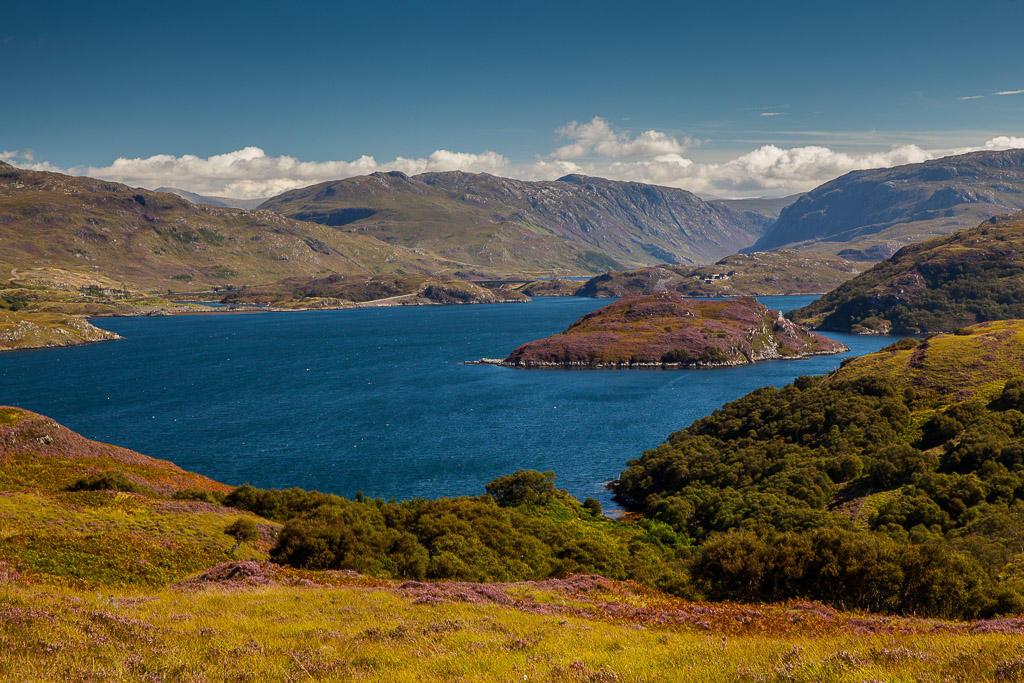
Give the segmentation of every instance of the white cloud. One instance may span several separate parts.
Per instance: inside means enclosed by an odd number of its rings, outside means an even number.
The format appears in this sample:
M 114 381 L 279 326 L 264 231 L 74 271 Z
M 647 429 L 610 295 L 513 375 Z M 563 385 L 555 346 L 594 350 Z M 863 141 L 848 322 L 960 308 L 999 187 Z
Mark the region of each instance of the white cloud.
M 270 157 L 259 147 L 248 147 L 234 152 L 204 158 L 193 155 L 157 155 L 145 158 L 119 158 L 107 167 L 73 167 L 68 171 L 76 175 L 85 175 L 153 189 L 161 186 L 181 188 L 202 194 L 249 198 L 267 197 L 286 191 L 326 181 L 385 170 L 397 170 L 412 174 L 433 171 L 464 170 L 470 172 L 506 173 L 510 164 L 504 156 L 490 151 L 474 154 L 438 150 L 423 158 L 398 157 L 390 162 L 379 163 L 373 157 L 364 155 L 352 161 L 305 162 L 290 156 Z
M 980 99 L 984 98 L 984 95 L 973 95 L 971 96 L 964 96 L 956 98 L 956 99 L 961 100 L 969 100 Z
M 1024 94 L 1024 89 L 1019 90 L 1014 90 L 1000 91 L 992 94 L 999 96 L 1016 95 L 1020 94 Z
M 782 116 L 785 114 L 782 112 L 762 112 L 759 116 L 766 117 L 771 117 Z
M 609 122 L 600 117 L 595 117 L 589 122 L 581 123 L 573 121 L 557 130 L 559 136 L 574 141 L 557 149 L 550 157 L 557 159 L 574 159 L 591 156 L 616 157 L 645 157 L 668 154 L 683 154 L 692 142 L 690 138 L 679 139 L 662 132 L 654 130 L 647 130 L 632 138 L 628 132 L 615 130 Z
M 1024 148 L 1024 137 L 998 136 L 972 147 L 928 149 L 916 144 L 895 145 L 886 151 L 842 152 L 821 144 L 790 147 L 764 145 L 724 162 L 711 163 L 687 158 L 686 151 L 697 142 L 652 129 L 633 136 L 597 116 L 587 123 L 571 122 L 556 132 L 571 142 L 530 162 L 514 163 L 497 152 L 468 153 L 438 150 L 425 157 L 398 157 L 385 163 L 365 155 L 350 161 L 304 161 L 288 156 L 272 157 L 256 146 L 210 157 L 157 155 L 146 158 L 119 158 L 106 167 L 82 166 L 65 170 L 33 159 L 28 151 L 0 151 L 0 158 L 25 168 L 87 175 L 152 189 L 162 186 L 176 187 L 203 194 L 247 198 L 267 197 L 316 183 L 380 171 L 399 170 L 411 175 L 424 172 L 457 170 L 488 173 L 527 180 L 550 180 L 572 173 L 677 187 L 701 194 L 725 197 L 777 196 L 806 191 L 850 171 L 919 162 L 943 156 L 981 150 Z

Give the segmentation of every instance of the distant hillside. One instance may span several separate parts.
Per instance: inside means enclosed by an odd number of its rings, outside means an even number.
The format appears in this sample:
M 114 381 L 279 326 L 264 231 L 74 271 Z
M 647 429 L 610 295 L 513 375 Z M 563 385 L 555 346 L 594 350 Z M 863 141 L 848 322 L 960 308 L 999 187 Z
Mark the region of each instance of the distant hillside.
M 903 248 L 898 253 L 805 307 L 791 312 L 789 316 L 794 320 L 820 329 L 866 333 L 914 334 L 951 331 L 977 322 L 1024 317 L 1024 216 L 1024 212 L 1008 217 L 990 219 L 978 227 Z
M 856 260 L 880 260 L 889 256 L 902 246 L 971 227 L 992 216 L 1024 209 L 1024 150 L 977 152 L 892 168 L 854 171 L 812 190 L 782 211 L 776 223 L 751 247 L 751 251 L 783 248 L 809 248 L 819 252 L 835 253 Z
M 318 222 L 412 248 L 425 249 L 481 269 L 544 273 L 554 269 L 570 273 L 592 273 L 658 263 L 707 263 L 755 242 L 773 215 L 720 203 L 710 204 L 685 190 L 571 175 L 555 181 L 531 182 L 461 172 L 427 173 L 411 177 L 397 171 L 333 181 L 285 193 L 265 202 L 261 207 L 298 219 Z
M 223 299 L 224 303 L 235 304 L 256 303 L 269 304 L 277 308 L 338 308 L 352 304 L 405 305 L 504 303 L 526 302 L 530 300 L 526 294 L 512 289 L 490 289 L 466 280 L 443 279 L 421 275 L 397 275 L 368 278 L 361 276 L 332 275 L 324 278 L 290 278 L 276 283 L 246 287 L 228 293 Z
M 580 367 L 609 368 L 653 366 L 662 367 L 715 367 L 743 365 L 760 361 L 844 352 L 845 346 L 792 323 L 751 297 L 717 300 L 688 299 L 670 291 L 657 294 L 627 297 L 588 314 L 576 321 L 563 333 L 519 346 L 500 364 L 518 367 Z
M 227 197 L 202 195 L 182 189 L 167 187 L 159 187 L 155 191 L 175 194 L 195 204 L 205 204 L 213 206 L 249 209 L 255 209 L 267 199 L 265 198 L 249 199 L 243 199 Z
M 382 242 L 366 235 L 355 235 L 321 225 L 294 220 L 269 211 L 250 211 L 193 204 L 173 194 L 159 193 L 84 177 L 23 170 L 0 162 L 0 275 L 19 282 L 25 271 L 37 268 L 60 269 L 107 279 L 134 289 L 162 291 L 268 282 L 299 275 L 318 276 L 334 273 L 364 274 L 455 270 L 460 265 Z
M 574 293 L 578 296 L 603 297 L 618 297 L 667 291 L 675 291 L 687 296 L 705 297 L 712 296 L 811 294 L 827 292 L 859 273 L 862 265 L 837 257 L 822 256 L 790 250 L 775 252 L 759 252 L 729 256 L 713 264 L 694 268 L 666 265 L 602 274 L 586 282 Z

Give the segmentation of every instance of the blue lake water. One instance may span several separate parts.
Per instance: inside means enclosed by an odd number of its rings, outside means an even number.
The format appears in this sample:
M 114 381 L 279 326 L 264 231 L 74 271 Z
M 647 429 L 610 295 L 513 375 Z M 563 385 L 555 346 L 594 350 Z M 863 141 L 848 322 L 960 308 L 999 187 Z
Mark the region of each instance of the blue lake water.
M 556 471 L 559 485 L 580 498 L 592 496 L 609 505 L 605 482 L 618 476 L 627 461 L 730 400 L 763 385 L 784 385 L 799 375 L 825 373 L 837 367 L 843 357 L 873 352 L 894 339 L 832 334 L 852 348 L 851 354 L 705 370 L 527 370 L 459 364 L 465 360 L 504 356 L 521 343 L 560 332 L 580 316 L 609 302 L 582 298 L 541 298 L 527 304 L 409 307 L 333 311 L 104 319 L 98 325 L 125 336 L 123 341 L 55 350 L 0 354 L 0 402 L 43 413 L 90 438 L 124 446 L 234 485 L 246 482 L 263 487 L 299 486 L 351 496 L 359 489 L 369 496 L 406 498 L 482 494 L 487 481 L 520 468 Z M 786 311 L 814 300 L 809 297 L 761 297 L 768 306 Z

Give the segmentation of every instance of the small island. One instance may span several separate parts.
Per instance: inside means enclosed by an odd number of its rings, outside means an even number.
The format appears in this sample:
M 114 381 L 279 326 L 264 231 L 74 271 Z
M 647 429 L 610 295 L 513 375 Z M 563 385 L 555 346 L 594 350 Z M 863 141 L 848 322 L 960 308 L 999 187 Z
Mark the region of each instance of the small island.
M 585 315 L 560 334 L 521 345 L 504 359 L 483 359 L 475 363 L 531 368 L 560 367 L 605 368 L 656 367 L 677 368 L 737 366 L 765 360 L 792 359 L 845 352 L 846 346 L 785 319 L 779 311 L 769 309 L 752 297 L 715 300 L 688 299 L 674 292 L 628 297 Z

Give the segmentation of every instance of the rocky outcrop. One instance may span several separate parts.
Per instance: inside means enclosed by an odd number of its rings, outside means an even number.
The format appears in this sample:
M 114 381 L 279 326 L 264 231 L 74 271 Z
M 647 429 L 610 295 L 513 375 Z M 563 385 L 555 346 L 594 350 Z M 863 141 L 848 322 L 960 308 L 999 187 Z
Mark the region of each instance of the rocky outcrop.
M 64 347 L 104 341 L 111 341 L 121 339 L 120 335 L 96 327 L 84 318 L 76 316 L 33 312 L 22 313 L 0 310 L 0 351 Z
M 718 300 L 687 299 L 676 293 L 666 293 L 628 297 L 591 313 L 571 325 L 564 333 L 522 345 L 501 361 L 488 360 L 482 361 L 506 366 L 531 368 L 552 367 L 607 368 L 652 367 L 684 368 L 737 366 L 765 360 L 801 358 L 807 356 L 838 353 L 848 350 L 844 345 L 815 333 L 784 318 L 780 312 L 769 309 L 752 297 Z

